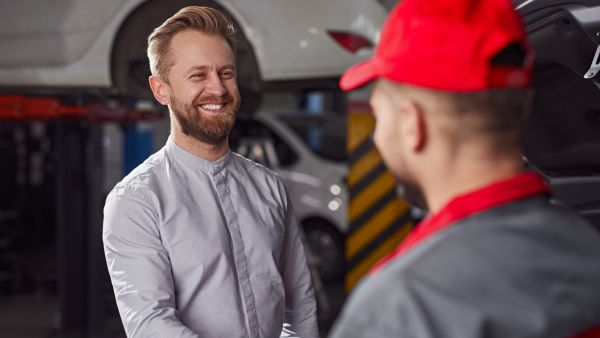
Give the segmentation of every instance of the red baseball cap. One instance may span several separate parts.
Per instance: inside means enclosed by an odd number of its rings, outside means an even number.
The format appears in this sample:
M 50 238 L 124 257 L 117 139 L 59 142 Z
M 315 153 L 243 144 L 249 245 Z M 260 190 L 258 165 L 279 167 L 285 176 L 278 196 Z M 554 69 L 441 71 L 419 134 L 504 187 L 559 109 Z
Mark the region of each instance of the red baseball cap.
M 510 0 L 403 0 L 395 7 L 386 20 L 373 58 L 353 66 L 345 72 L 340 80 L 340 87 L 346 91 L 358 88 L 378 78 L 384 78 L 396 82 L 445 91 L 477 91 L 492 88 L 521 88 L 530 87 L 532 83 L 533 52 L 526 38 L 526 34 L 519 15 L 515 11 Z M 490 62 L 500 51 L 516 43 L 526 52 L 525 64 L 519 67 L 494 65 Z

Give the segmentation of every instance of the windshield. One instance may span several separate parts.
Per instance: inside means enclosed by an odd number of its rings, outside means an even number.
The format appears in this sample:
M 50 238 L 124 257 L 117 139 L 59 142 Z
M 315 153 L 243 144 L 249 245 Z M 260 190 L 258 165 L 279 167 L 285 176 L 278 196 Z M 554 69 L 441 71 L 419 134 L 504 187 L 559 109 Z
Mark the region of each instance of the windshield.
M 319 156 L 326 159 L 338 162 L 345 162 L 347 158 L 346 151 L 346 119 L 342 116 L 329 115 L 278 115 L 279 120 L 285 123 L 306 145 L 310 149 Z

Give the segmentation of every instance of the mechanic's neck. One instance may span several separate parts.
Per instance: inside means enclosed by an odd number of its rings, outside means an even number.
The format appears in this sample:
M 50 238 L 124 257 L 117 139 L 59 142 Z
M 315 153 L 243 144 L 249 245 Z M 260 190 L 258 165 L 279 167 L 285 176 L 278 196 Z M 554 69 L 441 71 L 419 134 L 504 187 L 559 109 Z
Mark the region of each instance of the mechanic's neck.
M 498 181 L 504 180 L 524 171 L 521 156 L 509 156 L 490 159 L 486 159 L 480 158 L 479 161 L 454 161 L 443 166 L 433 166 L 436 168 L 446 168 L 440 176 L 440 169 L 437 175 L 431 174 L 423 186 L 426 199 L 431 213 L 436 213 L 454 198 L 475 191 Z
M 175 144 L 188 152 L 196 156 L 211 162 L 215 161 L 224 156 L 227 152 L 229 148 L 227 138 L 222 142 L 216 145 L 203 142 L 195 138 L 185 134 L 175 126 L 171 127 L 171 138 Z

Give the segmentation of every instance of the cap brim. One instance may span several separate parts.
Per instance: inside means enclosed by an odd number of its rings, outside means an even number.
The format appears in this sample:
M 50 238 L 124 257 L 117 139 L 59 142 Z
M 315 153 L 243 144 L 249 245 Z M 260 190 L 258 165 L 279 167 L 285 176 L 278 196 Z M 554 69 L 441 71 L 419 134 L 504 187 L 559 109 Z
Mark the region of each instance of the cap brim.
M 347 91 L 353 90 L 363 86 L 377 78 L 378 76 L 376 69 L 375 60 L 371 59 L 357 64 L 348 69 L 342 76 L 339 82 L 339 85 L 342 90 Z

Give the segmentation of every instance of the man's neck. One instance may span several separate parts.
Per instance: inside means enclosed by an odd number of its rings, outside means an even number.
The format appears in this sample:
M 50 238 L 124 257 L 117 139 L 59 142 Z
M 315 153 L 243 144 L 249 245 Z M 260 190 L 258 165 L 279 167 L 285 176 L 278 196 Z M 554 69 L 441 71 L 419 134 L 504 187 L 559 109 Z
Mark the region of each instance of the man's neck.
M 196 156 L 209 161 L 212 162 L 224 156 L 227 152 L 229 148 L 227 138 L 222 143 L 215 145 L 202 142 L 192 137 L 176 131 L 172 127 L 171 133 L 171 137 L 174 143 L 188 152 Z
M 500 157 L 493 160 L 487 159 L 481 159 L 481 161 L 461 162 L 455 162 L 451 163 L 446 166 L 435 166 L 442 169 L 438 169 L 438 175 L 432 174 L 423 185 L 424 191 L 430 211 L 433 213 L 437 212 L 453 199 L 461 195 L 477 190 L 495 182 L 507 179 L 523 171 L 523 165 L 519 156 L 514 156 L 510 157 Z

